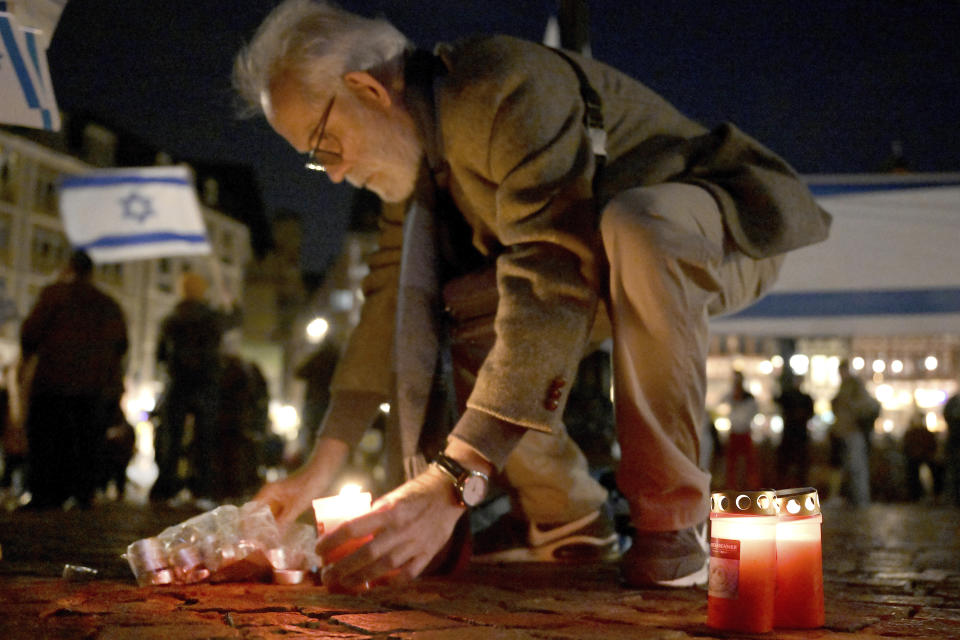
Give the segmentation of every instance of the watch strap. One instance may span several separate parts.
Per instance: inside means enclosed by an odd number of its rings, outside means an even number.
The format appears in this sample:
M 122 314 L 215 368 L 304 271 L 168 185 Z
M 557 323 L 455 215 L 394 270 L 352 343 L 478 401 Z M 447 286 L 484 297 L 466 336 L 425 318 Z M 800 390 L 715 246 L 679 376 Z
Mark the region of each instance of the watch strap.
M 484 473 L 479 471 L 467 469 L 456 460 L 442 453 L 440 453 L 434 458 L 433 463 L 450 478 L 454 486 L 458 502 L 463 505 L 467 506 L 463 494 L 465 481 L 472 476 L 479 476 L 485 483 L 489 483 L 489 477 Z

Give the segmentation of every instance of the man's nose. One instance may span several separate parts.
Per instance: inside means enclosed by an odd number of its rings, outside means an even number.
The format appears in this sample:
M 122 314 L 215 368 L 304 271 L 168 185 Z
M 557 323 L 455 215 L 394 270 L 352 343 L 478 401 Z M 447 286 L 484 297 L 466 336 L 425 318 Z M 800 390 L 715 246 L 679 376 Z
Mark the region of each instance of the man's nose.
M 342 182 L 346 178 L 347 168 L 344 162 L 337 165 L 326 169 L 326 173 L 331 182 L 336 183 Z

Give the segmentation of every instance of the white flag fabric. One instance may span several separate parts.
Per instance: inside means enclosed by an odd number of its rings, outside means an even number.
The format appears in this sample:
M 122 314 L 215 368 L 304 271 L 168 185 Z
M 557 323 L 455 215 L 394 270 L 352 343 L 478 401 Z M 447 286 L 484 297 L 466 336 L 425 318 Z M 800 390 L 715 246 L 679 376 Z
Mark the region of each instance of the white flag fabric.
M 180 166 L 164 166 L 103 170 L 63 178 L 60 187 L 60 209 L 66 233 L 73 247 L 87 251 L 95 263 L 104 263 L 177 256 L 210 254 L 211 249 L 199 205 L 188 168 Z
M 48 48 L 62 13 L 68 0 L 0 0 L 0 11 L 5 11 L 13 14 L 22 26 L 35 28 L 40 32 L 41 44 L 44 49 Z
M 0 11 L 0 97 L 0 122 L 55 131 L 61 126 L 59 111 L 56 102 L 41 32 L 37 29 L 21 26 L 12 14 Z

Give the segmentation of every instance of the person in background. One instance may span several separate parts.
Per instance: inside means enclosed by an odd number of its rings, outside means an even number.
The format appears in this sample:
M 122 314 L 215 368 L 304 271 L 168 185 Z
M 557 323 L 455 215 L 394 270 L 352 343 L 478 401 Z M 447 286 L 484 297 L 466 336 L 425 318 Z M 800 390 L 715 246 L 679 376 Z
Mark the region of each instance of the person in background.
M 123 391 L 123 362 L 128 346 L 126 322 L 120 304 L 93 284 L 93 264 L 86 252 L 74 251 L 59 280 L 41 290 L 35 305 L 21 326 L 20 345 L 29 391 L 26 426 L 29 447 L 27 485 L 32 497 L 28 508 L 61 507 L 71 498 L 80 507 L 90 506 L 100 481 L 106 434 Z
M 947 425 L 947 436 L 944 449 L 945 497 L 947 503 L 956 506 L 960 506 L 960 392 L 950 397 L 944 406 L 943 413 L 944 419 Z
M 848 359 L 843 359 L 840 364 L 839 369 L 841 381 L 837 393 L 830 403 L 835 419 L 831 432 L 842 444 L 843 475 L 847 482 L 847 492 L 851 504 L 856 507 L 867 506 L 870 502 L 870 470 L 866 432 L 872 432 L 872 426 L 880 412 L 879 402 L 869 394 L 862 380 L 852 372 Z
M 391 455 L 401 458 L 405 481 L 376 502 L 373 512 L 340 526 L 319 544 L 323 554 L 349 539 L 373 534 L 373 540 L 323 571 L 324 584 L 346 589 L 410 580 L 427 570 L 456 540 L 469 507 L 481 504 L 495 470 L 516 490 L 526 527 L 504 531 L 498 559 L 561 561 L 572 556 L 595 562 L 616 552 L 617 537 L 603 513 L 608 491 L 590 475 L 586 459 L 566 432 L 561 419 L 581 358 L 611 334 L 615 412 L 621 455 L 617 484 L 630 506 L 632 544 L 620 562 L 626 584 L 683 587 L 706 581 L 708 553 L 704 538 L 711 478 L 697 466 L 704 409 L 709 316 L 747 306 L 772 286 L 785 252 L 826 238 L 830 219 L 787 163 L 729 123 L 710 130 L 686 117 L 644 85 L 601 62 L 507 36 L 479 36 L 421 51 L 387 21 L 366 19 L 323 2 L 287 0 L 273 11 L 235 62 L 234 82 L 245 103 L 330 180 L 366 187 L 385 201 L 378 252 L 370 258 L 363 312 L 335 372 L 331 402 L 312 456 L 299 471 L 259 492 L 283 524 L 291 522 L 325 491 L 386 399 L 399 433 Z M 445 423 L 433 417 L 430 383 L 437 369 L 443 292 L 465 277 L 475 282 L 446 317 L 491 328 L 456 332 L 491 338 L 450 434 L 435 452 L 419 444 Z
M 170 314 L 163 319 L 159 333 L 156 358 L 166 374 L 167 382 L 158 410 L 160 420 L 155 433 L 155 446 L 158 477 L 150 492 L 151 501 L 162 501 L 175 497 L 184 486 L 190 489 L 194 498 L 209 499 L 214 492 L 215 476 L 211 458 L 217 455 L 217 422 L 222 371 L 221 342 L 225 332 L 240 323 L 240 311 L 227 301 L 228 311 L 217 310 L 206 302 L 208 283 L 202 275 L 189 271 L 182 274 L 178 282 L 179 301 Z M 185 483 L 179 473 L 180 460 L 186 455 L 188 460 L 189 480 Z M 188 417 L 192 417 L 192 433 L 189 450 L 184 449 L 185 429 Z
M 781 390 L 775 401 L 780 407 L 783 426 L 782 436 L 777 452 L 777 470 L 782 488 L 807 486 L 809 470 L 809 441 L 808 424 L 814 415 L 814 405 L 812 397 L 801 390 L 792 371 L 787 367 L 780 378 Z
M 3 366 L 0 385 L 0 452 L 2 452 L 3 472 L 0 478 L 0 508 L 7 506 L 11 508 L 17 505 L 24 489 L 25 474 L 27 457 L 27 438 L 23 419 L 24 415 L 21 388 L 17 380 L 17 374 L 20 368 L 18 362 Z
M 937 458 L 938 452 L 938 445 L 936 435 L 927 428 L 923 413 L 917 407 L 910 418 L 909 425 L 903 437 L 902 448 L 905 465 L 905 473 L 907 496 L 908 500 L 915 502 L 923 500 L 927 494 L 927 488 L 923 485 L 922 470 L 925 466 L 930 474 L 932 485 L 930 489 L 932 499 L 936 500 L 942 488 L 942 482 L 941 467 Z
M 746 389 L 742 371 L 734 371 L 732 387 L 728 400 L 730 407 L 730 426 L 729 437 L 726 449 L 726 485 L 732 489 L 745 489 L 754 490 L 759 489 L 759 471 L 756 451 L 752 436 L 753 421 L 759 409 L 755 397 Z

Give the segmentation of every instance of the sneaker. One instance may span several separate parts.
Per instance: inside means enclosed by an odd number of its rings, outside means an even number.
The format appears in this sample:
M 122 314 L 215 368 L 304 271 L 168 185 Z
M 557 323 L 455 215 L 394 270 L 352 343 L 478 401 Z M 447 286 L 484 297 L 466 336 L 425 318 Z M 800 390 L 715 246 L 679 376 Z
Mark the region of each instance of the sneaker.
M 602 562 L 619 558 L 618 538 L 609 512 L 604 508 L 592 512 L 581 518 L 567 523 L 551 524 L 534 524 L 510 514 L 504 515 L 488 528 L 478 533 L 475 539 L 473 561 L 481 563 L 513 563 L 536 562 L 571 563 Z
M 660 532 L 634 531 L 632 544 L 621 560 L 621 577 L 627 586 L 642 588 L 656 586 L 661 587 L 682 588 L 706 584 L 708 579 L 709 546 L 707 539 L 707 523 L 681 530 Z

